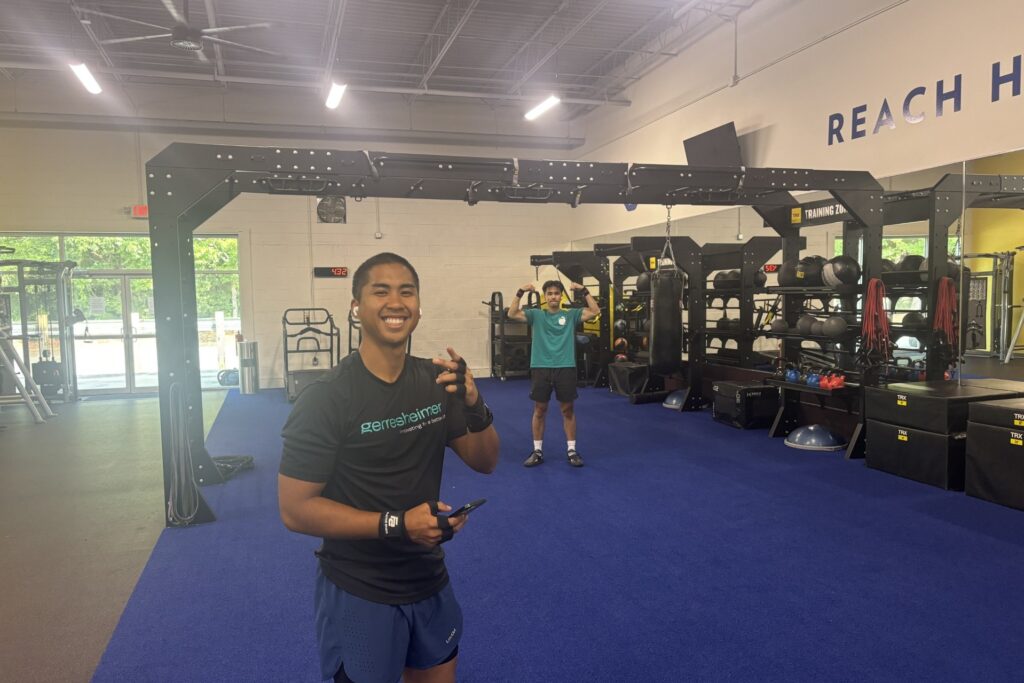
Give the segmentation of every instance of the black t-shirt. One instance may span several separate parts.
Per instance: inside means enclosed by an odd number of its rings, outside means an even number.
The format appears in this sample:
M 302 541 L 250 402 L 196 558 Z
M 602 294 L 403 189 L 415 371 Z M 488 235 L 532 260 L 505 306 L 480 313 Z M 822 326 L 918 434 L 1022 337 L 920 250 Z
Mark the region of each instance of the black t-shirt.
M 375 512 L 407 510 L 439 496 L 445 447 L 449 442 L 467 433 L 463 403 L 434 382 L 439 372 L 430 360 L 408 356 L 399 379 L 390 384 L 369 373 L 357 352 L 343 359 L 339 366 L 301 392 L 282 432 L 284 448 L 279 472 L 292 478 L 326 484 L 321 496 L 358 509 Z M 385 604 L 405 604 L 431 597 L 448 583 L 442 547 L 429 548 L 404 540 L 350 540 L 326 538 L 318 552 L 324 574 L 342 589 L 364 599 Z

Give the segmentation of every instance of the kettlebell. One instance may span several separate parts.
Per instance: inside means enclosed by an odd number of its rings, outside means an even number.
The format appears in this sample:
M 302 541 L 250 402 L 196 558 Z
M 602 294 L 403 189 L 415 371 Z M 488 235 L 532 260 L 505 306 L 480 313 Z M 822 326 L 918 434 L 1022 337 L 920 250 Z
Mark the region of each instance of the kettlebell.
M 818 387 L 820 383 L 820 375 L 814 372 L 812 372 L 807 375 L 806 384 L 812 387 Z
M 785 374 L 785 380 L 791 383 L 795 383 L 799 382 L 800 378 L 800 372 L 795 368 L 791 366 L 787 370 Z

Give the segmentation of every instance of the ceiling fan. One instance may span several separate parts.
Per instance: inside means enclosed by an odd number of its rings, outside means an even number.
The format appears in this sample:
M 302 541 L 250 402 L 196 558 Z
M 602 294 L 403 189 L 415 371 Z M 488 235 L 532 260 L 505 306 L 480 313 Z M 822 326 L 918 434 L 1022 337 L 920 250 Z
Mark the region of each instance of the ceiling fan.
M 222 27 L 196 28 L 189 23 L 189 0 L 182 0 L 182 9 L 180 13 L 171 0 L 160 0 L 176 23 L 172 28 L 83 7 L 72 4 L 73 9 L 80 15 L 93 15 L 144 26 L 164 32 L 123 38 L 108 39 L 99 41 L 103 45 L 108 45 L 168 38 L 171 46 L 183 51 L 195 53 L 201 62 L 209 62 L 203 51 L 206 43 L 224 45 L 275 56 L 281 56 L 279 53 L 223 39 L 218 34 L 245 29 L 268 28 L 272 25 L 266 22 Z

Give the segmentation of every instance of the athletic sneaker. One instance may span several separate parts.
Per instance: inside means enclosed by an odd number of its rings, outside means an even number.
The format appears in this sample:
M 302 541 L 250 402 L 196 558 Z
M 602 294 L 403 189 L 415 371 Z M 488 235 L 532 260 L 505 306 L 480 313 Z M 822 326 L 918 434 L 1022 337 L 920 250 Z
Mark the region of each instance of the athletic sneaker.
M 537 465 L 542 464 L 544 460 L 542 451 L 536 448 L 524 462 L 524 467 L 533 467 Z
M 567 451 L 567 458 L 570 465 L 574 467 L 582 467 L 584 464 L 583 460 L 579 453 L 574 449 Z

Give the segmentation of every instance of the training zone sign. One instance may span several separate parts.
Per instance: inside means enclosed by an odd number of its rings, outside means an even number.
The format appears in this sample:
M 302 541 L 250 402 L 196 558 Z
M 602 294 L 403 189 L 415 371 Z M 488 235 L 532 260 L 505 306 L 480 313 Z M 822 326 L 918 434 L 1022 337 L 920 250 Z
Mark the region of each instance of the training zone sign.
M 926 85 L 919 85 L 891 100 L 886 95 L 873 109 L 867 103 L 854 106 L 850 112 L 836 112 L 828 115 L 827 126 L 827 146 L 839 145 L 871 135 L 875 135 L 884 129 L 897 129 L 898 120 L 908 124 L 917 124 L 926 120 L 929 112 L 933 111 L 936 118 L 961 111 L 965 89 L 982 85 L 990 89 L 987 104 L 998 102 L 1001 98 L 1018 97 L 1021 93 L 1022 71 L 1022 55 L 1018 54 L 1007 62 L 999 61 L 992 63 L 990 73 L 987 77 L 979 74 L 969 81 L 959 72 L 950 79 L 938 79 L 930 92 Z

